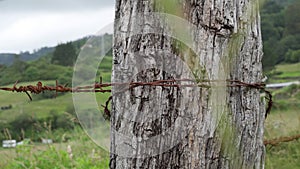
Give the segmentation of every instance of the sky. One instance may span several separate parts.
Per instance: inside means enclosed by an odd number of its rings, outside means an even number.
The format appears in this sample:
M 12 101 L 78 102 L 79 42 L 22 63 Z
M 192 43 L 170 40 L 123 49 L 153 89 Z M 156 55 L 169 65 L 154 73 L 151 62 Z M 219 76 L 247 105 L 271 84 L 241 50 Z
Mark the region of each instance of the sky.
M 114 0 L 0 0 L 0 53 L 18 53 L 28 51 L 32 52 L 34 50 L 46 46 L 54 46 L 60 43 L 78 39 L 88 35 L 92 35 L 103 29 L 113 22 L 114 16 Z

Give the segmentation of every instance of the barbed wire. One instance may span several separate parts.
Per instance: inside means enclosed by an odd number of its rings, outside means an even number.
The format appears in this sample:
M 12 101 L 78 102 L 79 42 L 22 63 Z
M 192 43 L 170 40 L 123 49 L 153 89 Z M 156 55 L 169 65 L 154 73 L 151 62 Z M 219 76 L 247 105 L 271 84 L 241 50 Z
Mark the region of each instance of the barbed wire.
M 196 87 L 205 88 L 218 87 L 214 83 L 219 84 L 221 87 L 220 83 L 226 83 L 226 87 L 245 87 L 258 89 L 266 94 L 265 97 L 268 100 L 267 105 L 265 118 L 270 113 L 273 103 L 272 99 L 272 95 L 270 91 L 266 90 L 266 86 L 265 83 L 248 83 L 237 80 L 214 80 L 202 79 L 197 81 L 190 79 L 177 79 L 161 80 L 157 80 L 150 82 L 139 82 L 117 83 L 102 83 L 102 77 L 100 77 L 100 83 L 96 82 L 95 84 L 91 85 L 82 86 L 76 87 L 69 87 L 65 85 L 58 84 L 57 80 L 55 86 L 49 86 L 43 85 L 43 83 L 39 81 L 36 85 L 17 86 L 18 81 L 14 83 L 13 87 L 0 87 L 0 90 L 4 91 L 17 92 L 21 92 L 26 93 L 30 100 L 33 100 L 29 92 L 35 94 L 39 94 L 46 91 L 50 91 L 61 92 L 67 92 L 76 93 L 85 92 L 108 93 L 112 93 L 112 89 L 107 89 L 108 87 L 117 86 L 128 86 L 120 91 L 113 93 L 116 94 L 122 93 L 127 90 L 135 88 L 141 86 L 149 86 L 172 87 Z M 296 136 L 282 137 L 268 140 L 264 140 L 264 145 L 269 145 L 273 146 L 277 145 L 282 142 L 287 142 L 295 140 L 300 138 L 300 135 L 294 135 Z M 109 118 L 110 116 L 109 104 L 113 97 L 112 94 L 106 101 L 105 105 L 101 105 L 104 109 L 104 115 Z M 192 82 L 195 84 L 180 84 L 177 82 Z
M 230 82 L 225 86 L 230 87 L 245 87 L 254 88 L 260 90 L 266 94 L 265 98 L 268 100 L 266 111 L 266 117 L 270 113 L 272 106 L 273 102 L 272 100 L 272 96 L 270 92 L 266 90 L 264 83 L 249 83 L 243 82 L 236 80 L 210 80 L 204 79 L 196 81 L 189 79 L 180 79 L 162 80 L 158 80 L 150 82 L 139 82 L 117 83 L 102 83 L 102 79 L 100 76 L 100 83 L 96 83 L 93 85 L 89 85 L 77 87 L 71 88 L 73 87 L 67 87 L 67 85 L 59 85 L 57 80 L 55 86 L 49 86 L 43 85 L 43 83 L 39 81 L 36 85 L 32 85 L 22 86 L 17 87 L 18 81 L 11 87 L 0 87 L 0 90 L 14 92 L 22 92 L 26 93 L 30 100 L 33 100 L 29 93 L 39 94 L 45 91 L 66 92 L 78 93 L 83 92 L 111 93 L 113 91 L 110 89 L 106 89 L 104 88 L 115 86 L 127 85 L 128 87 L 114 94 L 118 94 L 126 91 L 126 90 L 141 86 L 150 86 L 173 87 L 196 87 L 211 88 L 213 85 L 209 83 L 215 82 L 219 83 Z M 283 142 L 288 142 L 300 139 L 300 135 L 295 135 L 293 136 L 281 137 L 273 139 L 264 140 L 264 145 L 268 145 L 275 146 Z M 114 96 L 110 96 L 102 107 L 104 108 L 104 114 L 106 118 L 110 116 L 110 111 L 108 108 L 109 104 L 113 97 Z M 193 82 L 196 84 L 179 84 L 175 82 Z
M 268 140 L 264 140 L 264 145 L 268 145 L 275 146 L 279 144 L 280 143 L 293 141 L 299 139 L 300 139 L 300 134 L 296 135 L 284 137 L 281 137 L 273 139 Z
M 0 90 L 14 92 L 21 92 L 26 93 L 30 100 L 33 100 L 29 93 L 39 94 L 45 91 L 50 91 L 61 92 L 67 92 L 76 93 L 85 92 L 108 93 L 112 93 L 112 89 L 107 89 L 107 87 L 118 86 L 129 86 L 123 90 L 113 93 L 116 94 L 122 93 L 127 90 L 135 88 L 141 86 L 149 86 L 172 87 L 191 87 L 210 88 L 212 87 L 223 86 L 219 83 L 226 83 L 226 87 L 245 87 L 258 89 L 266 94 L 265 98 L 268 100 L 265 117 L 270 113 L 273 104 L 271 92 L 267 91 L 265 87 L 265 83 L 248 83 L 237 80 L 216 80 L 202 79 L 196 81 L 192 79 L 179 79 L 157 80 L 149 82 L 139 82 L 117 83 L 102 83 L 102 77 L 100 77 L 100 82 L 92 85 L 81 86 L 77 87 L 69 87 L 66 85 L 60 85 L 57 80 L 55 86 L 48 86 L 44 85 L 39 81 L 36 85 L 32 85 L 22 86 L 17 87 L 18 81 L 11 87 L 0 87 Z M 113 95 L 108 98 L 104 106 L 104 112 L 106 116 L 110 117 L 110 112 L 108 108 L 109 103 L 112 99 Z M 177 82 L 193 82 L 193 84 L 180 84 Z M 215 82 L 217 84 L 211 84 Z

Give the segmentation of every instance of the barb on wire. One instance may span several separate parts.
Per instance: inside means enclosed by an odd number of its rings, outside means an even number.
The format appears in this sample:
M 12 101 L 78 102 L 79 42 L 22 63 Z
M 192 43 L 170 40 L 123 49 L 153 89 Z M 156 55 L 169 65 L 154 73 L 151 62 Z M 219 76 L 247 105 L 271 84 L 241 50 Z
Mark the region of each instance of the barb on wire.
M 12 88 L 6 87 L 0 87 L 0 90 L 15 92 L 22 92 L 26 93 L 30 100 L 33 100 L 29 93 L 38 94 L 45 91 L 55 91 L 57 96 L 57 92 L 70 92 L 74 93 L 85 92 L 96 92 L 105 93 L 107 92 L 112 93 L 111 89 L 105 89 L 105 88 L 114 86 L 123 85 L 129 86 L 123 90 L 113 94 L 125 92 L 126 90 L 135 88 L 141 86 L 149 86 L 172 87 L 193 87 L 210 88 L 212 82 L 223 83 L 221 82 L 230 83 L 225 86 L 232 87 L 245 87 L 254 88 L 262 91 L 267 94 L 266 99 L 268 100 L 268 104 L 265 117 L 269 114 L 272 106 L 272 96 L 270 92 L 265 89 L 265 83 L 248 83 L 236 80 L 213 80 L 203 79 L 200 81 L 195 82 L 194 80 L 190 79 L 177 79 L 161 80 L 157 80 L 150 82 L 141 82 L 119 83 L 102 83 L 102 77 L 100 77 L 100 83 L 96 83 L 92 85 L 82 86 L 71 88 L 73 87 L 67 87 L 67 85 L 59 85 L 57 80 L 55 86 L 46 86 L 41 83 L 43 82 L 38 82 L 35 86 L 33 85 L 21 86 L 17 87 L 18 81 L 14 84 Z M 112 99 L 113 96 L 110 96 L 105 105 L 103 106 L 105 115 L 109 117 L 110 116 L 110 112 L 108 108 L 109 103 Z M 180 84 L 177 82 L 194 82 L 194 84 Z
M 297 135 L 285 137 L 281 137 L 273 139 L 268 140 L 264 140 L 264 145 L 268 145 L 275 146 L 279 144 L 279 143 L 288 142 L 296 140 L 300 138 L 300 134 Z

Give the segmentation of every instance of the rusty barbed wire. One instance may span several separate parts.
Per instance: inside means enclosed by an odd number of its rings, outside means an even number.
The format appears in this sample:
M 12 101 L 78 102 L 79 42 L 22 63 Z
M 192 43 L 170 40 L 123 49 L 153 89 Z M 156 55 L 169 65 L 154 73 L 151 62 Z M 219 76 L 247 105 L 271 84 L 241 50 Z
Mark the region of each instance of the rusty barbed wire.
M 277 138 L 268 140 L 264 140 L 264 145 L 268 145 L 275 146 L 279 144 L 280 143 L 293 141 L 299 139 L 300 139 L 300 134 L 297 135 L 282 137 Z
M 114 94 L 118 94 L 126 91 L 127 90 L 135 88 L 141 86 L 149 86 L 172 87 L 195 87 L 210 88 L 217 85 L 211 85 L 212 82 L 221 83 L 230 83 L 225 85 L 228 87 L 245 87 L 258 89 L 266 94 L 265 98 L 268 100 L 265 118 L 270 113 L 273 103 L 272 99 L 272 95 L 270 91 L 266 90 L 265 83 L 248 83 L 236 80 L 212 80 L 204 79 L 196 81 L 191 79 L 180 79 L 158 80 L 150 82 L 139 82 L 117 83 L 102 83 L 102 77 L 100 77 L 100 82 L 92 85 L 83 86 L 75 87 L 69 87 L 66 85 L 60 85 L 57 80 L 55 86 L 49 86 L 43 85 L 43 83 L 39 81 L 36 85 L 32 85 L 22 86 L 17 87 L 18 81 L 14 83 L 13 87 L 0 87 L 0 90 L 14 92 L 21 92 L 26 93 L 30 100 L 32 100 L 32 98 L 28 92 L 35 94 L 39 94 L 45 91 L 66 92 L 78 93 L 83 92 L 111 93 L 113 91 L 110 89 L 106 89 L 104 88 L 115 86 L 127 85 L 128 87 Z M 275 146 L 283 142 L 289 142 L 295 140 L 300 139 L 300 135 L 293 135 L 295 136 L 282 137 L 268 140 L 264 140 L 264 145 L 268 145 Z M 110 96 L 102 107 L 104 108 L 104 117 L 109 119 L 110 115 L 110 111 L 108 107 L 111 100 L 112 100 L 113 96 Z M 179 84 L 175 82 L 192 82 L 195 84 Z
M 17 87 L 18 81 L 11 87 L 0 87 L 0 90 L 14 92 L 21 92 L 26 93 L 30 100 L 33 100 L 29 93 L 39 94 L 45 91 L 51 91 L 60 92 L 69 92 L 74 93 L 87 92 L 106 93 L 110 93 L 113 91 L 110 89 L 106 89 L 104 88 L 115 86 L 127 85 L 128 87 L 114 94 L 125 92 L 127 90 L 135 88 L 141 86 L 149 86 L 172 87 L 193 87 L 210 88 L 217 85 L 210 84 L 214 82 L 218 84 L 221 83 L 231 83 L 225 85 L 228 87 L 245 87 L 254 88 L 260 90 L 266 94 L 266 98 L 268 101 L 265 117 L 270 113 L 273 101 L 272 100 L 272 96 L 270 92 L 266 90 L 265 83 L 248 83 L 237 80 L 214 80 L 202 79 L 197 81 L 190 79 L 177 79 L 161 80 L 157 80 L 149 82 L 139 82 L 117 83 L 102 83 L 102 77 L 100 77 L 100 82 L 92 85 L 83 86 L 75 87 L 67 87 L 67 85 L 60 85 L 57 80 L 55 86 L 48 86 L 44 85 L 39 81 L 36 85 L 32 85 L 22 86 Z M 104 107 L 104 114 L 109 117 L 110 113 L 108 106 L 113 96 L 110 96 L 103 107 Z M 175 82 L 192 82 L 195 84 L 179 84 Z

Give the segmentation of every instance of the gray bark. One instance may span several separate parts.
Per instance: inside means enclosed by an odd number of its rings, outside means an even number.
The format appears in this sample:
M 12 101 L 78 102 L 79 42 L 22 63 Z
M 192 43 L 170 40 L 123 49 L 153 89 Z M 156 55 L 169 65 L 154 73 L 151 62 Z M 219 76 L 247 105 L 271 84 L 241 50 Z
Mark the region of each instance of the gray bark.
M 163 12 L 165 8 L 159 6 L 159 1 L 149 0 L 116 0 L 116 7 L 114 45 L 113 49 L 114 59 L 112 81 L 117 82 L 149 82 L 157 80 L 190 78 L 196 80 L 192 82 L 177 82 L 181 85 L 194 84 L 204 79 L 212 80 L 205 84 L 213 87 L 176 87 L 142 86 L 126 90 L 128 86 L 117 86 L 113 88 L 113 93 L 111 121 L 111 151 L 110 168 L 116 169 L 133 168 L 173 168 L 184 168 L 189 169 L 210 168 L 264 168 L 264 156 L 263 133 L 265 116 L 263 103 L 258 89 L 243 87 L 226 87 L 226 79 L 238 80 L 249 83 L 256 83 L 261 82 L 262 74 L 262 46 L 260 28 L 260 20 L 257 8 L 258 0 L 253 1 L 243 0 L 189 0 L 175 1 L 182 12 L 180 16 L 195 27 L 190 27 L 177 22 L 177 27 L 168 22 L 169 18 L 164 15 L 160 17 L 151 13 L 156 11 Z M 189 32 L 192 38 L 186 37 L 179 34 Z

